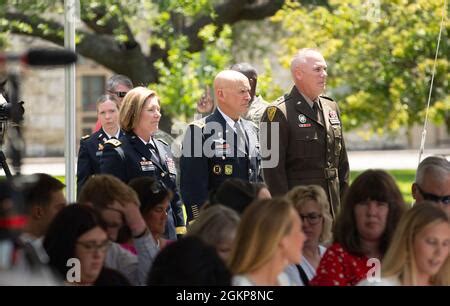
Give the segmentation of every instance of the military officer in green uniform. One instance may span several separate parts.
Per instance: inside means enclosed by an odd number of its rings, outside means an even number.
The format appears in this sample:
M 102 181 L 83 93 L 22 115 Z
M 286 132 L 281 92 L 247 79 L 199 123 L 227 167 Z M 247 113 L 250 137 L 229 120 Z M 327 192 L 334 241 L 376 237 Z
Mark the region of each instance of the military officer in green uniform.
M 330 98 L 321 95 L 325 89 L 327 74 L 327 64 L 319 51 L 310 48 L 300 50 L 294 57 L 291 63 L 291 73 L 295 84 L 290 93 L 284 95 L 270 105 L 263 115 L 261 122 L 261 145 L 263 161 L 263 175 L 272 195 L 283 195 L 294 186 L 315 184 L 323 187 L 327 194 L 330 202 L 330 211 L 335 218 L 340 205 L 340 199 L 348 186 L 349 176 L 349 165 L 342 132 L 342 124 L 337 103 Z M 277 165 L 269 165 L 271 161 L 278 159 Z M 276 131 L 272 136 L 271 131 Z
M 261 118 L 268 104 L 260 95 L 258 96 L 256 95 L 256 91 L 258 75 L 255 68 L 248 63 L 243 62 L 232 65 L 230 69 L 237 71 L 243 74 L 248 78 L 251 90 L 250 91 L 250 97 L 249 108 L 247 112 L 243 117 L 244 119 L 249 120 L 256 124 L 259 128 Z

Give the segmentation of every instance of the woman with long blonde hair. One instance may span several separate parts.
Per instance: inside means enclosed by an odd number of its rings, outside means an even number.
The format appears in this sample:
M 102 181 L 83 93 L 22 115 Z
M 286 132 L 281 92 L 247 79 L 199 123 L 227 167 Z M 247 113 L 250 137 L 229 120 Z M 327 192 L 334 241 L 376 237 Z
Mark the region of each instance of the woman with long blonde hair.
M 261 286 L 290 285 L 289 280 L 283 270 L 290 264 L 299 264 L 301 256 L 301 251 L 305 237 L 302 230 L 301 220 L 290 201 L 282 198 L 260 200 L 253 203 L 245 210 L 241 220 L 229 259 L 229 268 L 233 275 L 233 285 Z
M 374 282 L 370 283 L 367 279 L 359 285 L 365 285 L 424 286 L 431 285 L 450 286 L 450 225 L 449 218 L 443 210 L 429 202 L 417 204 L 404 214 L 395 232 L 389 248 L 382 264 L 382 278 L 380 282 Z

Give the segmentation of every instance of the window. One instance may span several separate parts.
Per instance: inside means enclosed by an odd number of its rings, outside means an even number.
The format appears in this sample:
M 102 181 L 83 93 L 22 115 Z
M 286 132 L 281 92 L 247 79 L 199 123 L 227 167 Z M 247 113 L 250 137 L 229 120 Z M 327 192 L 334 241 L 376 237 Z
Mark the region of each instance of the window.
M 105 92 L 105 83 L 106 81 L 105 76 L 82 76 L 82 111 L 96 111 L 96 102 L 99 97 Z

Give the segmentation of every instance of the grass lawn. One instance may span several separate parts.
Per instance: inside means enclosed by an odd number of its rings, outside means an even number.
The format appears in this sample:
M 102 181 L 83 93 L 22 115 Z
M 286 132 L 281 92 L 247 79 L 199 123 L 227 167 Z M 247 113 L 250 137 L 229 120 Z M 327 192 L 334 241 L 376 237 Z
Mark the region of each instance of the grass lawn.
M 414 180 L 415 176 L 415 170 L 390 170 L 386 172 L 391 174 L 395 179 L 401 191 L 405 201 L 409 205 L 412 201 L 411 190 L 411 186 Z M 359 175 L 363 171 L 351 171 L 351 181 Z M 56 178 L 65 183 L 65 176 L 57 176 Z

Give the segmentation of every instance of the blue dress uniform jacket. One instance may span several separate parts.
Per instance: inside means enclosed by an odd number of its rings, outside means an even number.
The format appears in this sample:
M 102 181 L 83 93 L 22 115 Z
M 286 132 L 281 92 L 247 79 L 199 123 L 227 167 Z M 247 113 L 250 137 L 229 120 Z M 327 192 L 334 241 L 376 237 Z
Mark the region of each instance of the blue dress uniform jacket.
M 210 192 L 215 191 L 226 178 L 238 178 L 252 182 L 262 182 L 261 166 L 261 160 L 257 130 L 256 124 L 244 119 L 240 119 L 241 125 L 246 134 L 247 142 L 246 153 L 238 149 L 237 135 L 217 109 L 214 113 L 190 124 L 186 132 L 183 142 L 182 155 L 180 159 L 180 185 L 181 193 L 186 209 L 188 222 L 196 218 L 200 208 L 206 201 Z
M 328 196 L 330 203 L 330 212 L 334 218 L 337 214 L 340 203 L 340 199 L 348 187 L 349 177 L 349 164 L 343 136 L 339 110 L 337 103 L 330 98 L 323 96 L 319 97 L 317 114 L 312 109 L 299 91 L 294 86 L 291 92 L 271 104 L 266 110 L 261 120 L 262 144 L 264 158 L 263 165 L 264 178 L 273 196 L 284 195 L 289 190 L 298 185 L 307 185 L 314 184 L 322 186 Z M 271 158 L 270 152 L 264 152 L 268 148 L 279 154 L 279 161 L 276 167 L 265 167 L 266 157 Z M 271 127 L 277 123 L 279 127 L 279 133 L 274 135 L 277 139 L 271 140 Z M 272 144 L 279 140 L 279 145 Z
M 176 239 L 176 234 L 185 234 L 186 230 L 181 200 L 176 184 L 177 171 L 169 145 L 160 139 L 155 139 L 156 148 L 158 152 L 158 157 L 154 156 L 146 145 L 132 132 L 126 134 L 118 140 L 112 139 L 105 143 L 100 165 L 100 169 L 101 173 L 110 174 L 115 176 L 127 183 L 132 179 L 137 177 L 150 176 L 164 183 L 166 187 L 172 190 L 173 196 L 168 212 L 168 239 Z
M 90 135 L 85 136 L 81 138 L 77 164 L 77 190 L 79 194 L 82 187 L 89 177 L 94 174 L 100 173 L 100 158 L 102 154 L 103 150 L 104 144 L 109 139 L 107 135 L 102 128 L 100 130 Z M 121 131 L 120 131 L 119 137 L 125 134 Z

